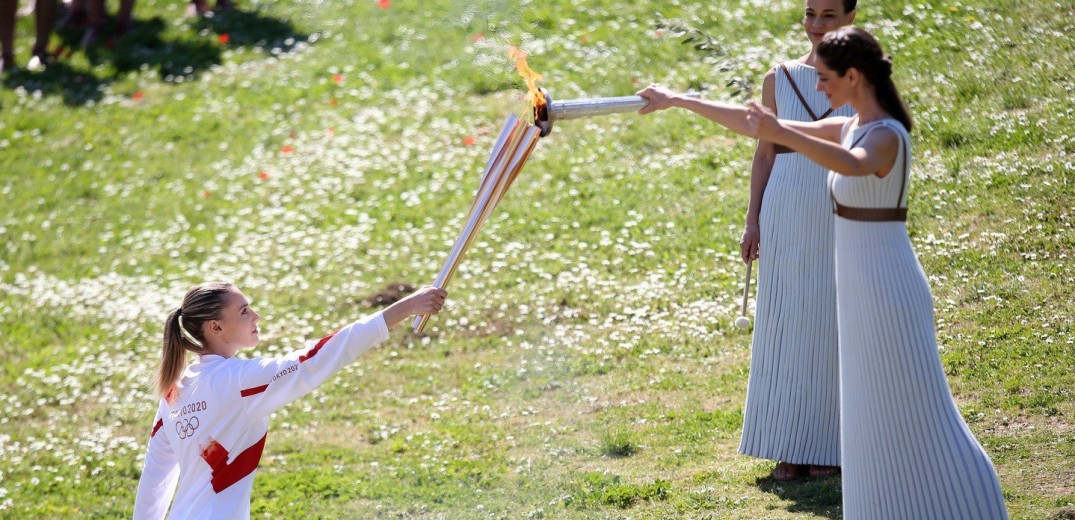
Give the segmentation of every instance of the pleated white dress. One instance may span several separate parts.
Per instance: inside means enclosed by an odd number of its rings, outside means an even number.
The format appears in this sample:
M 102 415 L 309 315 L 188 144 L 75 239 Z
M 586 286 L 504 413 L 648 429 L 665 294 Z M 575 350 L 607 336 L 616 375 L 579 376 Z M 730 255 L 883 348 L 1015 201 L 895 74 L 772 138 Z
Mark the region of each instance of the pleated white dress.
M 839 436 L 838 346 L 833 255 L 833 217 L 826 184 L 828 171 L 798 153 L 778 153 L 764 192 L 760 216 L 760 243 L 755 321 L 744 420 L 739 453 L 788 463 L 834 466 L 840 465 Z M 792 60 L 777 68 L 775 94 L 779 118 L 810 122 L 831 115 L 851 115 L 849 106 L 833 112 L 827 99 L 815 90 L 817 74 L 814 68 Z
M 903 220 L 872 222 L 835 217 L 836 274 L 840 346 L 843 491 L 843 514 L 845 519 L 1006 519 L 1007 514 L 996 472 L 990 460 L 961 417 L 949 389 L 937 349 L 932 298 L 927 279 L 914 252 Z M 849 148 L 866 133 L 884 124 L 901 137 L 900 152 L 890 173 L 882 178 L 875 176 L 853 177 L 832 174 L 830 181 L 835 203 L 856 208 L 905 208 L 907 164 L 910 159 L 910 141 L 907 133 L 898 121 L 886 118 L 845 132 L 844 146 Z

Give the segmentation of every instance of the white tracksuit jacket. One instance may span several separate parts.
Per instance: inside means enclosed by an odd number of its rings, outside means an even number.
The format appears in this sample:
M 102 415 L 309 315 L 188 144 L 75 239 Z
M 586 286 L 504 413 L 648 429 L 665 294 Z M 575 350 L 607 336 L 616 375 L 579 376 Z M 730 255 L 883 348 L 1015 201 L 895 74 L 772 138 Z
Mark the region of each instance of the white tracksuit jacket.
M 377 313 L 350 324 L 307 348 L 280 357 L 249 359 L 225 358 L 215 355 L 205 355 L 187 368 L 178 384 L 178 397 L 172 404 L 161 399 L 149 440 L 145 463 L 138 487 L 134 511 L 134 519 L 164 519 L 171 503 L 170 519 L 241 519 L 249 517 L 253 480 L 265 443 L 270 413 L 309 393 L 343 367 L 388 338 L 389 331 L 382 315 Z

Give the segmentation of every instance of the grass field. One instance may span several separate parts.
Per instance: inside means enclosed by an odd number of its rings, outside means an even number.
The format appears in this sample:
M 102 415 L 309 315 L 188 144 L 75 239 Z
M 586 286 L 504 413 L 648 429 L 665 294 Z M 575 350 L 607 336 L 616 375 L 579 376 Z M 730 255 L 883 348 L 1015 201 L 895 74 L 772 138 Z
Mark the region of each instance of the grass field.
M 227 279 L 240 286 L 264 317 L 260 355 L 290 351 L 373 309 L 365 300 L 394 284 L 430 284 L 458 233 L 491 145 L 508 113 L 525 113 L 521 82 L 507 58 L 505 41 L 521 46 L 555 98 L 628 95 L 651 81 L 704 92 L 709 99 L 756 99 L 762 75 L 775 63 L 809 49 L 798 25 L 802 3 L 787 0 L 630 2 L 472 0 L 295 2 L 242 0 L 241 10 L 205 19 L 183 18 L 184 3 L 144 0 L 136 6 L 136 30 L 108 45 L 75 52 L 43 72 L 19 71 L 0 77 L 0 353 L 0 518 L 129 518 L 155 405 L 150 388 L 164 317 L 199 280 Z M 780 484 L 766 478 L 773 463 L 736 455 L 749 359 L 749 335 L 734 329 L 743 267 L 738 255 L 753 144 L 683 111 L 561 122 L 541 143 L 453 279 L 449 305 L 420 338 L 405 329 L 314 393 L 276 414 L 252 494 L 255 518 L 842 518 L 839 478 Z M 1013 519 L 1075 518 L 1075 330 L 1075 231 L 1075 1 L 924 1 L 860 2 L 859 24 L 875 33 L 895 59 L 896 76 L 916 119 L 910 232 L 934 293 L 942 359 L 961 412 L 997 466 Z M 25 17 L 17 25 L 20 63 L 28 59 L 33 23 Z M 53 38 L 71 47 L 81 35 L 68 29 Z M 702 50 L 682 42 L 691 35 L 712 37 Z

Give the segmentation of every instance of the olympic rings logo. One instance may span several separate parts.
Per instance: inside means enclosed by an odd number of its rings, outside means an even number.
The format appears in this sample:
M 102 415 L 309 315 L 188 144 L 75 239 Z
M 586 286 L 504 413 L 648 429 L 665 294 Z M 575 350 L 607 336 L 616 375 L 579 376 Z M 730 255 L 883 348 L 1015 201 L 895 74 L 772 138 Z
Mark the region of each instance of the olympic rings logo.
M 188 419 L 183 419 L 176 422 L 176 430 L 180 439 L 185 439 L 193 436 L 196 429 L 200 426 L 200 422 L 197 416 L 193 416 Z

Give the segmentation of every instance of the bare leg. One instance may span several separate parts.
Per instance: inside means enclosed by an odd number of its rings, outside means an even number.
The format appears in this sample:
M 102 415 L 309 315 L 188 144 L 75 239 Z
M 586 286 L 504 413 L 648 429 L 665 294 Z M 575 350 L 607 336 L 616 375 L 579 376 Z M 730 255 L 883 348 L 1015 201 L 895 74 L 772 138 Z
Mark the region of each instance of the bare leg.
M 48 51 L 49 40 L 55 20 L 56 0 L 35 0 L 35 18 L 36 32 L 35 41 L 27 69 L 33 71 L 39 71 L 54 60 Z
M 17 0 L 0 0 L 0 72 L 10 69 L 14 66 L 14 41 L 15 19 L 17 8 Z
M 120 6 L 117 14 L 116 27 L 116 32 L 117 36 L 121 36 L 129 31 L 131 27 L 132 16 L 135 0 L 120 0 Z
M 55 22 L 57 6 L 57 0 L 36 0 L 35 5 L 35 18 L 36 30 L 35 41 L 32 53 L 35 55 L 43 56 L 47 55 L 49 39 L 52 33 Z

